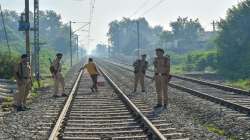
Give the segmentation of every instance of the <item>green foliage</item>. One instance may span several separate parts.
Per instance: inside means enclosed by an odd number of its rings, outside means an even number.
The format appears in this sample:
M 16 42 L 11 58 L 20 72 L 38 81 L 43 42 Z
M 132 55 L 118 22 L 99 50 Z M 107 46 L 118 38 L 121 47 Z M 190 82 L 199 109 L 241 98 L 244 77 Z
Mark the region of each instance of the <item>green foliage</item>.
M 204 71 L 208 68 L 215 70 L 217 67 L 217 52 L 215 51 L 195 51 L 197 52 L 193 52 L 187 55 L 186 64 L 186 65 L 184 69 L 186 71 Z
M 17 64 L 20 57 L 20 54 L 18 52 L 14 52 L 12 49 L 12 54 L 10 59 L 8 52 L 7 54 L 7 51 L 6 46 L 0 46 L 2 48 L 0 52 L 0 78 L 2 78 L 9 79 L 13 77 L 14 69 L 15 65 Z
M 139 25 L 139 33 L 140 39 L 139 41 L 141 49 L 148 52 L 153 50 L 155 48 L 159 41 L 159 37 L 162 32 L 163 32 L 163 28 L 159 26 L 154 27 L 154 28 L 149 26 L 149 24 L 145 18 L 140 18 L 136 20 L 133 20 L 128 18 L 124 18 L 120 21 L 116 21 L 118 20 L 112 21 L 109 25 L 109 29 L 108 34 L 107 34 L 112 44 L 112 52 L 117 53 L 122 53 L 126 55 L 137 55 L 138 41 L 137 22 Z
M 248 90 L 250 90 L 250 81 L 248 80 L 241 79 L 232 81 L 230 80 L 231 81 L 226 81 L 226 85 L 227 85 L 237 88 Z
M 183 18 L 179 17 L 176 22 L 171 22 L 170 25 L 172 28 L 173 34 L 175 38 L 186 40 L 197 40 L 200 34 L 204 32 L 204 30 L 199 22 L 199 19 L 191 20 L 193 19 L 188 19 L 187 17 Z
M 228 10 L 226 19 L 220 21 L 219 28 L 220 29 L 218 37 L 216 41 L 216 42 L 218 46 L 218 72 L 226 77 L 234 79 L 239 79 L 244 78 L 242 79 L 250 78 L 250 41 L 249 36 L 250 38 L 250 31 L 249 33 L 250 27 L 250 9 L 249 4 L 250 6 L 250 0 L 245 0 L 232 8 Z

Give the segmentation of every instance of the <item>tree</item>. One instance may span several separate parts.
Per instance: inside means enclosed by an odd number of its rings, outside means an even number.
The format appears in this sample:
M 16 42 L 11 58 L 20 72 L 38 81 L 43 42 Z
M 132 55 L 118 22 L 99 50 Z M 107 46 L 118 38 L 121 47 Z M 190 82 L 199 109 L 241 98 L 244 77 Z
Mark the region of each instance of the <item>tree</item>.
M 250 0 L 246 0 L 246 1 L 240 3 L 232 8 L 228 10 L 226 19 L 221 19 L 220 23 L 219 24 L 219 34 L 217 39 L 216 42 L 218 46 L 218 68 L 220 74 L 230 78 L 238 79 L 239 78 L 245 78 L 250 77 L 250 41 L 249 36 L 250 38 L 250 31 L 249 33 L 250 27 L 250 9 L 249 4 L 250 6 Z
M 204 32 L 204 30 L 199 22 L 199 19 L 194 19 L 196 20 L 185 18 L 183 18 L 179 17 L 176 22 L 171 22 L 170 25 L 172 28 L 173 34 L 175 37 L 176 38 L 187 40 L 197 40 L 200 34 Z

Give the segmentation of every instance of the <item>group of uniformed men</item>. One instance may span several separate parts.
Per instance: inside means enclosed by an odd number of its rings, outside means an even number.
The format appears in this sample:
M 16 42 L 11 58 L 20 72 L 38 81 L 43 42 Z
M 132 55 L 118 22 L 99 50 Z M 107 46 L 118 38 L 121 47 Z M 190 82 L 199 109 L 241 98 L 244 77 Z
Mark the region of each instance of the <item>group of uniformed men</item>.
M 153 80 L 155 81 L 155 85 L 157 94 L 157 105 L 154 107 L 157 108 L 162 107 L 167 108 L 168 104 L 168 84 L 170 80 L 171 76 L 170 75 L 170 60 L 169 56 L 164 56 L 164 50 L 160 48 L 157 48 L 156 51 L 156 58 L 155 58 L 153 63 L 154 67 L 154 75 Z M 133 65 L 134 67 L 135 78 L 134 83 L 134 92 L 138 91 L 137 90 L 137 87 L 139 80 L 142 90 L 140 91 L 145 92 L 144 78 L 145 78 L 146 71 L 148 67 L 148 63 L 146 60 L 146 56 L 144 53 L 141 58 L 141 59 L 136 60 Z
M 156 51 L 156 57 L 153 62 L 155 75 L 154 76 L 155 83 L 157 95 L 157 105 L 154 107 L 157 108 L 162 107 L 167 108 L 168 104 L 168 83 L 170 79 L 170 59 L 168 56 L 164 56 L 164 50 L 159 47 Z M 26 105 L 26 101 L 30 90 L 32 86 L 31 73 L 31 68 L 28 61 L 28 57 L 25 53 L 21 57 L 21 61 L 17 64 L 14 75 L 17 81 L 17 85 L 18 93 L 15 94 L 14 99 L 14 106 L 17 111 L 24 111 L 30 109 Z M 62 67 L 61 61 L 63 54 L 58 53 L 53 61 L 51 65 L 52 70 L 51 71 L 54 82 L 54 92 L 53 97 L 59 97 L 58 93 L 59 91 L 59 84 L 62 88 L 61 96 L 67 96 L 65 93 L 65 84 L 63 74 L 61 73 Z M 143 54 L 141 59 L 136 60 L 133 64 L 134 68 L 135 77 L 134 82 L 134 92 L 136 92 L 138 83 L 140 80 L 141 90 L 143 92 L 145 92 L 145 87 L 144 82 L 146 71 L 148 68 L 148 63 L 146 60 L 146 56 L 147 55 Z M 92 58 L 89 58 L 88 63 L 83 66 L 80 70 L 82 70 L 86 68 L 92 80 L 93 85 L 91 88 L 92 92 L 98 91 L 97 84 L 97 78 L 99 73 L 94 62 Z

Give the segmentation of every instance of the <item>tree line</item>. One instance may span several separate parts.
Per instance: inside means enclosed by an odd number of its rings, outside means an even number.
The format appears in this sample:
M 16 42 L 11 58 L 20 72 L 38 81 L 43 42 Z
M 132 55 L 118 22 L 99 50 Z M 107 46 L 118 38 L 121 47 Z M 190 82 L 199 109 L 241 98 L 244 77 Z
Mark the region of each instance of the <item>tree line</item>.
M 222 19 L 218 22 L 217 31 L 205 31 L 198 19 L 190 19 L 187 17 L 178 17 L 177 20 L 170 23 L 171 30 L 165 30 L 160 26 L 151 27 L 145 18 L 134 19 L 124 18 L 120 21 L 116 20 L 111 22 L 109 25 L 109 30 L 107 35 L 111 43 L 111 55 L 127 56 L 136 55 L 138 40 L 141 47 L 141 51 L 150 55 L 152 55 L 154 49 L 158 47 L 164 48 L 172 58 L 172 64 L 177 66 L 185 71 L 207 71 L 205 70 L 213 71 L 229 79 L 245 79 L 250 77 L 250 22 L 250 0 L 246 0 L 239 3 L 228 10 L 226 18 Z M 139 24 L 139 41 L 138 38 L 137 21 Z
M 69 39 L 69 35 L 70 29 L 69 24 L 62 22 L 61 16 L 54 11 L 50 10 L 46 11 L 39 11 L 40 18 L 39 16 L 40 28 L 39 26 L 40 34 L 40 43 L 41 53 L 40 57 L 41 61 L 41 69 L 43 74 L 48 72 L 46 68 L 49 64 L 48 58 L 53 58 L 56 53 L 59 52 L 63 53 L 66 58 L 68 58 L 70 52 L 69 43 L 70 43 Z M 20 19 L 19 13 L 15 11 L 8 10 L 4 10 L 3 13 L 7 31 L 11 49 L 12 55 L 10 60 L 6 54 L 7 50 L 8 52 L 5 38 L 4 29 L 2 23 L 3 18 L 0 18 L 0 45 L 1 49 L 0 54 L 1 59 L 0 64 L 2 66 L 6 69 L 6 68 L 11 70 L 7 72 L 3 69 L 0 69 L 0 78 L 11 78 L 12 74 L 12 69 L 13 65 L 17 62 L 20 55 L 25 52 L 25 36 L 22 32 L 18 31 L 18 23 Z M 73 37 L 72 45 L 73 47 L 73 52 L 76 52 L 76 42 Z M 33 33 L 34 32 L 30 31 L 31 42 L 31 47 L 33 50 Z M 30 12 L 30 23 L 32 28 L 33 22 L 33 14 L 34 13 Z

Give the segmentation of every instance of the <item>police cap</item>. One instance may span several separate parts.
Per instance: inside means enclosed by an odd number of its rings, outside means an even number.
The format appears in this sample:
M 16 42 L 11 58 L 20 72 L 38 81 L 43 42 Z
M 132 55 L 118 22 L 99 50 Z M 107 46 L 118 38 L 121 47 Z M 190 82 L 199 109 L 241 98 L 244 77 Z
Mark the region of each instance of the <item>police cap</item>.
M 57 53 L 56 56 L 58 57 L 62 57 L 64 55 L 61 53 Z
M 164 53 L 164 50 L 161 48 L 157 48 L 156 51 L 160 51 L 160 52 Z
M 23 59 L 28 57 L 27 54 L 24 54 L 20 57 Z

